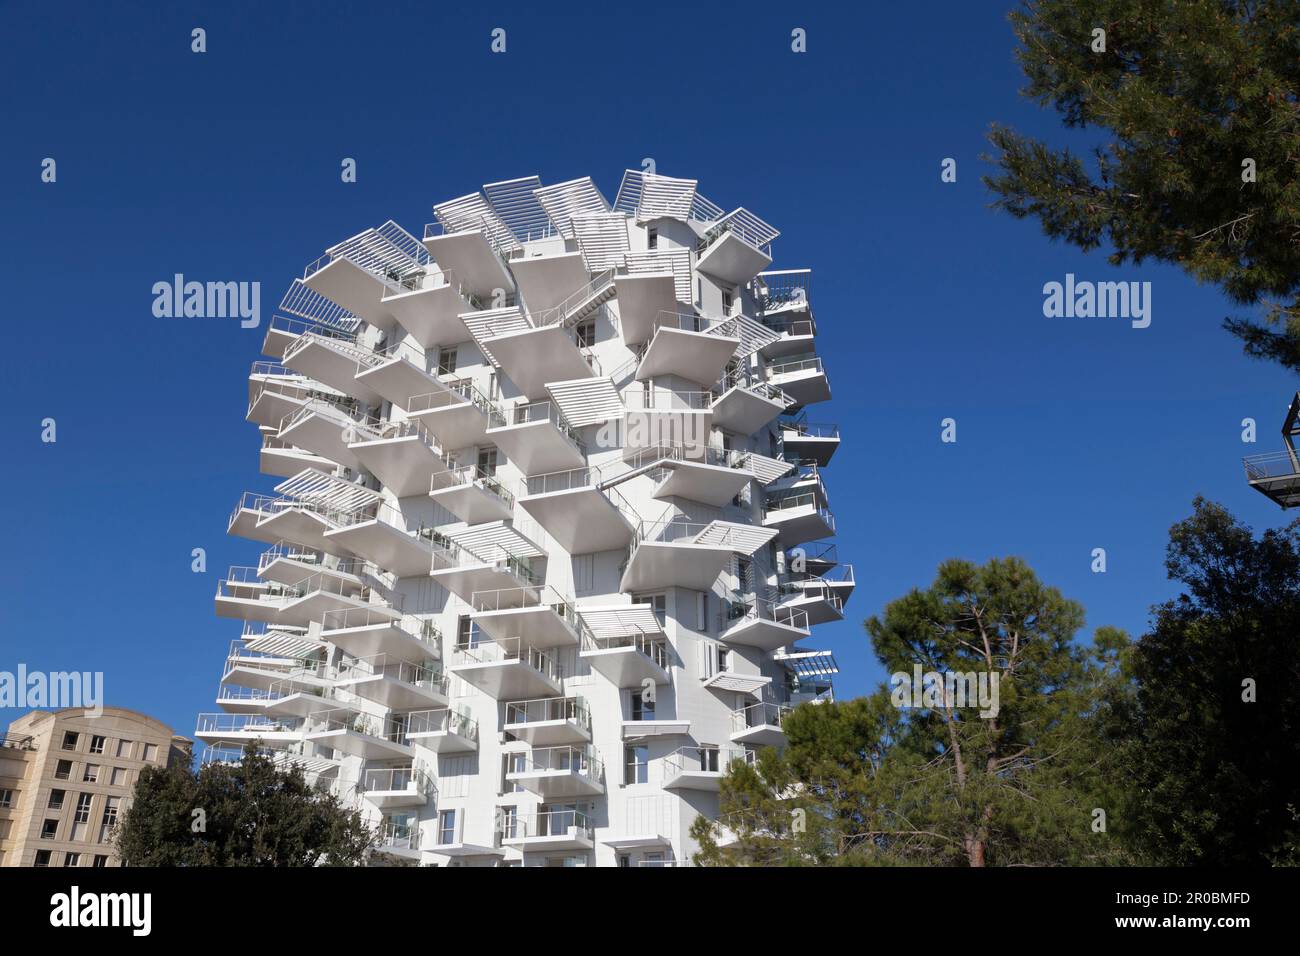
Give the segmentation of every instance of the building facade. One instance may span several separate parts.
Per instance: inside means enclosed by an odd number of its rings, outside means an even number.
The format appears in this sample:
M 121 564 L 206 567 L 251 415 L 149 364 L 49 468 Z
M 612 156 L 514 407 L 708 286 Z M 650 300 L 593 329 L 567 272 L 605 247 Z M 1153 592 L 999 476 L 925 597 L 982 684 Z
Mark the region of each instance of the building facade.
M 112 828 L 127 806 L 140 771 L 147 766 L 166 766 L 172 761 L 191 761 L 191 742 L 155 719 L 128 709 L 108 707 L 97 717 L 80 708 L 29 712 L 11 723 L 0 747 L 0 866 L 106 867 L 119 865 L 112 843 Z
M 687 833 L 697 815 L 717 816 L 720 778 L 729 763 L 783 742 L 782 722 L 792 706 L 832 699 L 833 655 L 804 646 L 814 625 L 841 618 L 854 581 L 830 540 L 836 531 L 822 472 L 840 442 L 837 428 L 808 421 L 808 408 L 831 397 L 826 371 L 817 353 L 809 269 L 771 270 L 775 229 L 743 207 L 727 212 L 700 194 L 695 181 L 628 170 L 612 205 L 588 177 L 545 187 L 536 176 L 503 182 L 437 205 L 421 240 L 389 221 L 332 247 L 288 289 L 249 376 L 248 419 L 262 431 L 261 472 L 284 478 L 270 494 L 245 493 L 229 518 L 229 531 L 266 547 L 256 565 L 233 568 L 217 588 L 216 613 L 245 622 L 226 659 L 215 712 L 200 715 L 196 731 L 211 760 L 233 760 L 254 740 L 365 810 L 380 828 L 381 859 L 432 865 L 687 865 L 695 848 Z

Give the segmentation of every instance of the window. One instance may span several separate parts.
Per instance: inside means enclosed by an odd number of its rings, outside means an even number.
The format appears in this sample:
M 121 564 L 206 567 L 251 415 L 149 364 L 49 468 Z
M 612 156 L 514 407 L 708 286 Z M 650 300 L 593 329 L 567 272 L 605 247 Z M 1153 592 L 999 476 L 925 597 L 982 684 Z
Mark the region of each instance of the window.
M 62 749 L 66 751 L 75 751 L 79 738 L 79 733 L 67 731 L 64 735 Z
M 643 745 L 625 746 L 625 765 L 624 784 L 648 783 L 648 773 L 649 748 Z
M 144 749 L 144 754 L 143 759 L 148 762 L 156 762 L 158 755 L 158 746 L 155 744 L 145 744 Z
M 72 765 L 71 761 L 65 760 L 59 760 L 56 765 L 54 777 L 59 780 L 69 780 L 71 776 Z
M 619 868 L 630 868 L 630 856 L 621 853 L 617 858 L 618 862 L 617 864 Z
M 98 842 L 103 843 L 107 842 L 111 836 L 112 829 L 117 823 L 120 799 L 116 797 L 111 797 L 106 800 Z
M 656 227 L 650 227 L 647 231 L 647 249 L 654 250 L 658 248 L 658 232 Z
M 655 702 L 653 698 L 647 700 L 644 692 L 640 690 L 631 690 L 630 695 L 631 705 L 630 709 L 631 715 L 631 720 L 636 721 L 655 720 Z
M 83 824 L 88 823 L 90 816 L 90 812 L 93 795 L 88 793 L 83 793 L 78 796 L 78 800 L 74 814 L 74 823 L 79 824 Z
M 504 839 L 514 839 L 521 835 L 518 826 L 518 815 L 516 806 L 499 807 L 500 821 L 500 831 Z
M 498 465 L 498 452 L 495 446 L 484 447 L 479 449 L 477 459 L 477 466 L 481 473 L 489 477 L 495 476 Z
M 45 819 L 43 823 L 40 835 L 40 839 L 45 840 L 51 840 L 56 839 L 59 821 L 56 819 Z
M 458 617 L 456 647 L 460 649 L 474 648 L 482 642 L 481 634 L 477 626 L 469 615 L 462 615 Z
M 47 850 L 40 850 L 36 852 L 34 863 L 34 867 L 49 867 L 51 860 L 51 851 Z
M 50 792 L 47 809 L 56 811 L 62 810 L 66 794 L 66 791 L 61 789 L 55 789 Z
M 639 604 L 648 604 L 652 607 L 655 617 L 661 628 L 666 624 L 666 594 L 641 595 L 634 597 L 633 602 Z
M 80 853 L 70 852 L 66 853 L 64 858 L 63 867 L 76 867 L 80 866 Z
M 83 776 L 83 782 L 94 783 L 98 781 L 99 769 L 99 765 L 91 764 L 86 764 Z
M 106 738 L 100 735 L 93 735 L 91 741 L 89 751 L 92 754 L 102 754 L 105 752 Z
M 107 855 L 94 855 L 92 866 L 95 868 L 105 868 L 107 865 Z
M 0 789 L 0 809 L 9 809 L 13 806 L 14 798 L 14 791 L 11 789 Z
M 125 786 L 127 781 L 127 772 L 126 768 L 116 767 L 112 769 L 111 784 L 114 786 Z
M 727 289 L 722 292 L 722 304 L 724 316 L 730 316 L 733 309 L 733 293 Z
M 118 741 L 117 750 L 117 757 L 122 758 L 131 759 L 134 745 L 133 741 L 123 739 Z
M 448 809 L 439 812 L 438 845 L 444 845 L 456 843 L 456 810 Z
M 719 750 L 716 745 L 708 744 L 702 744 L 699 749 L 701 768 L 702 771 L 711 772 L 719 772 Z
M 730 671 L 729 660 L 730 649 L 719 645 L 717 649 L 717 669 L 718 673 Z
M 457 348 L 440 348 L 438 355 L 438 365 L 437 370 L 439 375 L 446 375 L 455 373 L 457 369 Z
M 596 344 L 596 327 L 594 319 L 585 321 L 577 325 L 574 330 L 576 343 L 580 348 L 590 348 Z

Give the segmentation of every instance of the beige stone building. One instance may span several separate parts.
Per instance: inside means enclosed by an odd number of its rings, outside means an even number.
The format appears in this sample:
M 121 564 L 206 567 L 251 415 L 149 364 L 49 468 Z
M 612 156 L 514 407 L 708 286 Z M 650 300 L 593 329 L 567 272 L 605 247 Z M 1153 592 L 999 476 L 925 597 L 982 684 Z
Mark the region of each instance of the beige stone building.
M 191 740 L 173 735 L 171 728 L 144 714 L 122 708 L 106 707 L 98 718 L 79 708 L 29 712 L 11 723 L 0 744 L 0 866 L 102 867 L 119 865 L 109 832 L 128 802 L 140 771 L 146 766 L 191 761 Z

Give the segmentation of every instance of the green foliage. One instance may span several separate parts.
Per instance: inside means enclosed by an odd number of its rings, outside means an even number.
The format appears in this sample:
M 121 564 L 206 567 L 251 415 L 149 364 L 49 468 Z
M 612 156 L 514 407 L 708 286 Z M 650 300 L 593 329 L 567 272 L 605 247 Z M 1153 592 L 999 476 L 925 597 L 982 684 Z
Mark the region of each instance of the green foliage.
M 1115 738 L 1123 750 L 1125 767 L 1134 784 L 1132 812 L 1135 844 L 1150 862 L 1174 865 L 1300 864 L 1300 671 L 1300 521 L 1257 537 L 1221 506 L 1198 498 L 1192 516 L 1172 527 L 1166 562 L 1170 577 L 1183 583 L 1184 594 L 1156 607 L 1152 630 L 1135 646 L 1131 661 L 1137 691 L 1116 711 Z M 1255 702 L 1244 701 L 1246 680 L 1254 681 Z
M 1300 371 L 1300 4 L 1289 0 L 1030 0 L 1010 16 L 1021 45 L 1016 54 L 1028 81 L 1024 95 L 1056 110 L 1067 125 L 1101 133 L 1091 168 L 1074 152 L 1054 149 L 999 125 L 990 134 L 1000 172 L 984 180 L 998 197 L 994 205 L 1019 218 L 1036 217 L 1047 235 L 1089 250 L 1108 244 L 1113 264 L 1148 259 L 1175 264 L 1199 280 L 1218 284 L 1232 301 L 1245 305 L 1270 302 L 1265 324 L 1230 317 L 1224 326 L 1243 341 L 1246 352 Z M 1093 29 L 1106 30 L 1105 52 L 1093 51 Z M 1255 182 L 1243 182 L 1243 160 L 1255 160 Z
M 270 866 L 355 865 L 364 860 L 376 837 L 357 812 L 344 808 L 334 796 L 309 785 L 300 766 L 280 770 L 270 757 L 250 745 L 238 766 L 212 762 L 196 774 L 186 767 L 145 768 L 138 779 L 132 802 L 116 830 L 115 841 L 125 866 Z
M 1000 865 L 1100 864 L 1120 860 L 1122 852 L 1113 835 L 1120 802 L 1110 775 L 1103 731 L 1108 699 L 1119 694 L 1127 636 L 1113 629 L 1101 629 L 1091 649 L 1071 643 L 1084 621 L 1081 607 L 1042 584 L 1024 562 L 1011 558 L 978 566 L 962 561 L 944 562 L 931 588 L 912 591 L 866 623 L 877 656 L 889 671 L 909 674 L 918 662 L 924 671 L 997 674 L 1000 701 L 997 714 L 985 717 L 950 700 L 918 709 L 900 709 L 885 686 L 871 696 L 843 703 L 800 706 L 786 721 L 787 746 L 783 753 L 764 752 L 755 769 L 734 763 L 723 780 L 722 821 L 736 838 L 720 847 L 707 820 L 695 824 L 699 864 Z M 1093 832 L 1093 812 L 1099 807 L 1107 812 L 1107 832 Z

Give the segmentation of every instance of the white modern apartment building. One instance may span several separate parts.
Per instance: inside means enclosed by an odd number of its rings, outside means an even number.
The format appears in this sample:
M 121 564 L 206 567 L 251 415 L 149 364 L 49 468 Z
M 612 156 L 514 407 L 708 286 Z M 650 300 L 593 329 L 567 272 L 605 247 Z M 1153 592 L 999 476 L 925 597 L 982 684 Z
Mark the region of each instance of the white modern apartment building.
M 212 760 L 237 759 L 242 745 L 257 740 L 364 810 L 381 832 L 378 860 L 443 865 L 687 866 L 695 848 L 687 833 L 697 814 L 718 815 L 720 779 L 728 764 L 784 742 L 782 724 L 791 707 L 831 700 L 835 659 L 809 641 L 813 625 L 842 618 L 854 578 L 829 541 L 836 531 L 822 472 L 840 443 L 836 427 L 809 423 L 806 409 L 831 397 L 816 341 L 809 269 L 770 270 L 777 230 L 743 207 L 728 212 L 699 194 L 696 181 L 628 170 L 612 206 L 589 177 L 545 187 L 536 176 L 499 183 L 437 205 L 421 240 L 390 221 L 332 247 L 290 286 L 249 375 L 248 419 L 262 430 L 261 472 L 283 478 L 271 494 L 246 493 L 230 516 L 229 531 L 266 548 L 254 565 L 232 568 L 216 593 L 216 613 L 245 622 L 226 659 L 214 713 L 200 715 L 196 731 Z

